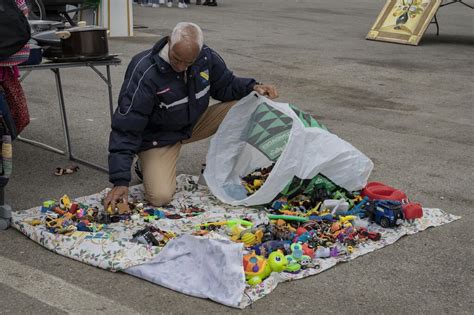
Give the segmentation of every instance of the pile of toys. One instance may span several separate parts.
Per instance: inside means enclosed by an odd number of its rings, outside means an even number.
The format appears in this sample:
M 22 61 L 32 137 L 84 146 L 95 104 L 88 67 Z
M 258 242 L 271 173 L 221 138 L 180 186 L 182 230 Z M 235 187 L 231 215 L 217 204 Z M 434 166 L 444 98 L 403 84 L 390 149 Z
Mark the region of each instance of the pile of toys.
M 256 224 L 248 218 L 239 218 L 223 221 L 204 223 L 196 226 L 195 235 L 203 236 L 211 232 L 217 233 L 244 245 L 246 251 L 242 261 L 248 285 L 258 285 L 273 272 L 297 273 L 309 268 L 320 268 L 320 259 L 332 258 L 348 255 L 356 251 L 362 243 L 378 241 L 384 236 L 374 230 L 372 222 L 384 228 L 393 228 L 407 221 L 412 221 L 423 216 L 422 205 L 409 201 L 405 193 L 394 188 L 378 182 L 369 183 L 362 191 L 348 192 L 323 178 L 319 181 L 311 181 L 317 184 L 309 188 L 301 187 L 285 195 L 281 194 L 271 203 L 265 206 L 269 219 L 261 224 Z M 43 220 L 32 220 L 31 225 L 44 224 L 48 232 L 69 235 L 76 231 L 95 232 L 106 230 L 108 225 L 119 222 L 125 223 L 136 222 L 139 229 L 133 235 L 130 241 L 152 246 L 164 246 L 177 235 L 160 229 L 153 225 L 154 220 L 190 218 L 202 214 L 205 210 L 192 205 L 182 205 L 178 208 L 159 208 L 147 207 L 141 202 L 120 203 L 101 211 L 96 207 L 90 207 L 84 204 L 73 202 L 65 195 L 57 201 L 53 200 L 44 201 L 41 211 L 44 215 Z M 243 182 L 249 194 L 255 193 L 266 181 L 274 165 L 267 168 L 261 168 L 243 178 Z
M 342 216 L 326 214 L 316 221 L 302 216 L 278 215 L 269 215 L 269 223 L 255 226 L 247 219 L 237 219 L 225 221 L 205 223 L 198 226 L 195 235 L 203 235 L 212 231 L 225 235 L 234 241 L 243 243 L 247 251 L 243 262 L 248 284 L 253 285 L 258 284 L 268 276 L 272 271 L 296 273 L 308 268 L 320 268 L 316 259 L 334 257 L 351 254 L 359 244 L 368 240 L 377 241 L 381 238 L 380 233 L 368 231 L 367 224 L 357 225 L 357 216 L 351 215 Z
M 47 230 L 52 233 L 69 235 L 76 231 L 93 232 L 101 231 L 106 226 L 102 222 L 103 215 L 99 213 L 98 208 L 89 206 L 79 203 L 71 202 L 70 198 L 65 194 L 59 201 L 53 200 L 44 201 L 40 211 L 44 214 L 44 220 L 39 220 L 39 219 L 31 221 L 30 224 L 35 225 L 44 224 Z
M 242 184 L 245 188 L 247 192 L 247 195 L 251 195 L 257 191 L 265 182 L 272 170 L 275 164 L 273 162 L 273 164 L 266 168 L 260 168 L 247 175 L 242 178 Z
M 140 243 L 145 245 L 160 246 L 164 246 L 172 239 L 176 237 L 175 233 L 164 231 L 151 225 L 147 225 L 142 229 L 133 234 L 132 242 Z
M 158 246 L 163 246 L 171 239 L 176 236 L 172 233 L 163 231 L 153 226 L 152 222 L 163 218 L 174 219 L 197 216 L 206 211 L 193 205 L 181 205 L 180 209 L 169 208 L 165 209 L 161 208 L 147 207 L 141 202 L 117 203 L 114 207 L 110 206 L 105 210 L 100 211 L 98 207 L 91 207 L 82 203 L 73 202 L 66 194 L 58 200 L 51 200 L 44 201 L 40 212 L 44 214 L 42 219 L 35 219 L 28 222 L 32 225 L 39 225 L 43 224 L 49 232 L 57 234 L 70 235 L 76 231 L 87 232 L 98 232 L 106 229 L 108 225 L 121 222 L 127 224 L 134 222 L 145 227 L 133 235 L 132 241 L 144 244 Z
M 410 222 L 423 216 L 421 204 L 409 202 L 406 194 L 394 188 L 378 182 L 371 182 L 361 191 L 351 193 L 334 185 L 331 189 L 320 188 L 312 190 L 310 194 L 299 194 L 285 197 L 281 196 L 266 207 L 269 223 L 255 226 L 249 219 L 236 219 L 225 221 L 204 223 L 198 226 L 195 235 L 204 235 L 212 231 L 225 235 L 234 241 L 243 243 L 247 252 L 243 259 L 243 264 L 248 285 L 258 285 L 273 272 L 297 273 L 308 268 L 319 268 L 319 259 L 349 255 L 355 251 L 361 243 L 378 241 L 383 237 L 380 233 L 372 230 L 369 223 L 373 222 L 384 228 L 393 228 L 406 221 Z M 259 169 L 241 179 L 249 195 L 256 192 L 263 184 L 271 171 L 271 167 Z

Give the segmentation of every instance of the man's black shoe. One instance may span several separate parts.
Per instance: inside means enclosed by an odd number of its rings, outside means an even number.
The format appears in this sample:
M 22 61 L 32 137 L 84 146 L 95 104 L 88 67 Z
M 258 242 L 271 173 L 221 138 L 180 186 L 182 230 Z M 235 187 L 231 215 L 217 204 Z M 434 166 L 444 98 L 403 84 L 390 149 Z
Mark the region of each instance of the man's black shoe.
M 143 182 L 143 176 L 141 168 L 140 162 L 138 159 L 135 164 L 134 170 L 136 175 L 140 182 Z

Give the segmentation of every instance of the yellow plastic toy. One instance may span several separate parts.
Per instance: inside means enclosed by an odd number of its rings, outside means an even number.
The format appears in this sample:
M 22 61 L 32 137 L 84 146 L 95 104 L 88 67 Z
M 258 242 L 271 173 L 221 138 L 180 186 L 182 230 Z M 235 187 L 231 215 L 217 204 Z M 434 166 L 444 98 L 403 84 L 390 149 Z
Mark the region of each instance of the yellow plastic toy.
M 357 217 L 353 215 L 348 215 L 346 216 L 340 216 L 339 218 L 339 222 L 344 223 L 346 222 L 355 220 Z
M 232 227 L 231 232 L 231 239 L 232 241 L 245 243 L 243 244 L 248 247 L 261 243 L 263 236 L 263 231 L 260 229 L 256 230 L 255 232 L 251 229 L 247 229 L 239 225 Z
M 61 209 L 69 210 L 71 206 L 71 202 L 70 198 L 66 195 L 64 195 L 64 196 L 60 198 L 60 200 L 59 204 Z
M 242 234 L 241 239 L 242 242 L 248 247 L 261 243 L 263 236 L 263 232 L 262 230 L 258 230 L 254 233 L 248 232 Z

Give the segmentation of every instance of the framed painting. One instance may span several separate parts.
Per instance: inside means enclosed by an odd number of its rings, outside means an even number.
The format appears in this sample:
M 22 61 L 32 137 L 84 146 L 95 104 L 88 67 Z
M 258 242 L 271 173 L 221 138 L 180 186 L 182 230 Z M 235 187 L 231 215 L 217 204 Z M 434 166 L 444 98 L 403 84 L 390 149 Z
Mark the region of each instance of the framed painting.
M 388 0 L 371 29 L 367 35 L 366 39 L 373 40 L 392 42 L 411 45 L 418 45 L 420 40 L 441 4 L 442 0 Z

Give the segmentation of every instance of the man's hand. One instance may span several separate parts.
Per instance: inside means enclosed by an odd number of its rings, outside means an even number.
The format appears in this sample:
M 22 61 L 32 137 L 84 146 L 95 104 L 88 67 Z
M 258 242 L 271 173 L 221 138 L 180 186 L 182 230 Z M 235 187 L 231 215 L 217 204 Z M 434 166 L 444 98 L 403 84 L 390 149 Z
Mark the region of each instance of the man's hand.
M 276 87 L 272 85 L 265 85 L 261 84 L 263 85 L 255 85 L 253 89 L 259 94 L 267 97 L 271 99 L 274 99 L 278 97 L 278 93 Z
M 104 209 L 107 211 L 108 206 L 111 205 L 113 210 L 114 209 L 117 202 L 121 202 L 128 203 L 128 195 L 129 191 L 127 186 L 115 186 L 108 194 L 104 200 Z

